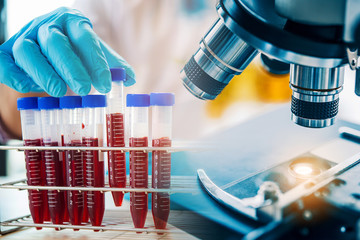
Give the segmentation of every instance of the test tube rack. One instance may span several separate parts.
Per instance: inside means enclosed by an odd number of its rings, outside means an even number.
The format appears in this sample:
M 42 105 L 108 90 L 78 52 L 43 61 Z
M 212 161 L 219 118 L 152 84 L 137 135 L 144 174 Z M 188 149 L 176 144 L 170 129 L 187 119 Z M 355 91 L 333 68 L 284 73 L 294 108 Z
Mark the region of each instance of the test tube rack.
M 195 194 L 198 190 L 197 185 L 197 178 L 194 176 L 171 176 L 171 187 L 168 189 L 157 189 L 151 188 L 151 175 L 149 175 L 149 188 L 129 188 L 128 176 L 127 179 L 127 184 L 126 188 L 115 188 L 111 187 L 106 184 L 105 187 L 80 187 L 48 186 L 30 186 L 26 184 L 26 179 L 23 179 L 0 184 L 0 189 L 35 190 L 41 191 L 39 190 L 76 191 L 97 191 L 106 192 L 119 191 L 124 193 L 135 192 L 155 193 L 155 192 L 172 194 L 181 193 Z M 72 225 L 68 223 L 58 225 L 48 222 L 41 224 L 34 224 L 30 215 L 22 216 L 0 222 L 0 226 L 9 227 L 16 227 L 4 232 L 7 233 L 13 232 L 24 227 L 36 227 L 60 229 L 77 229 L 86 230 L 109 231 L 141 232 L 148 233 L 184 233 L 182 231 L 172 227 L 163 230 L 152 227 L 140 228 L 134 228 L 131 223 L 115 225 L 113 219 L 109 221 L 108 220 L 105 215 L 102 226 L 99 227 L 91 226 L 91 224 L 81 225 Z M 56 147 L 34 146 L 12 146 L 7 145 L 3 146 L 0 146 L 0 150 L 12 150 L 21 151 L 30 150 L 41 151 L 50 150 L 60 152 L 69 150 L 82 151 L 97 151 L 101 152 L 114 151 L 128 152 L 133 150 L 146 152 L 159 151 L 166 151 L 170 153 L 188 151 L 202 151 L 204 148 L 188 147 L 104 147 Z

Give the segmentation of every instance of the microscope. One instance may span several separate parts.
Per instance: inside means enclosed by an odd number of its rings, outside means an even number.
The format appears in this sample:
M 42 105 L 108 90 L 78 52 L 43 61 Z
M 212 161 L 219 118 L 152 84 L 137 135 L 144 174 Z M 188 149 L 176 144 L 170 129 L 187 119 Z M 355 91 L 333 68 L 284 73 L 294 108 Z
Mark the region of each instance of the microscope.
M 334 124 L 339 104 L 339 94 L 343 87 L 345 66 L 349 65 L 352 70 L 356 71 L 355 93 L 360 96 L 360 74 L 358 49 L 360 45 L 360 1 L 356 0 L 220 0 L 216 7 L 219 17 L 201 40 L 199 48 L 180 72 L 184 86 L 195 96 L 204 100 L 214 100 L 235 76 L 241 74 L 258 53 L 264 54 L 270 58 L 290 64 L 290 87 L 292 91 L 291 108 L 291 120 L 301 126 L 311 128 L 324 128 Z M 219 204 L 250 219 L 265 225 L 248 235 L 246 239 L 272 239 L 281 236 L 287 239 L 298 233 L 297 229 L 306 229 L 311 231 L 293 239 L 318 239 L 326 236 L 330 239 L 353 239 L 360 238 L 360 196 L 359 188 L 360 160 L 359 146 L 360 140 L 360 131 L 345 129 L 341 134 L 355 138 L 356 155 L 333 162 L 319 157 L 311 151 L 292 159 L 233 182 L 219 187 L 214 183 L 203 169 L 198 169 L 197 173 L 203 189 Z M 245 158 L 252 159 L 248 167 L 256 164 L 253 158 L 260 151 L 257 146 L 251 157 L 241 148 L 252 148 L 248 144 L 249 139 L 231 139 L 242 146 L 234 145 L 232 151 L 236 151 L 237 158 L 227 160 L 230 167 Z M 206 161 L 205 168 L 221 182 L 219 167 L 214 171 L 207 165 L 222 159 L 222 155 L 230 151 L 225 149 L 221 154 L 214 153 L 210 156 L 198 157 L 198 161 Z M 279 133 L 273 132 L 267 126 L 258 132 L 272 132 L 271 142 L 280 142 Z M 288 138 L 287 142 L 300 141 L 300 132 L 296 137 L 291 138 L 292 134 L 283 133 L 282 138 Z M 250 139 L 255 132 L 246 132 L 254 123 L 249 123 L 239 135 L 246 135 Z M 349 152 L 338 142 L 334 145 L 329 145 L 327 152 L 341 147 L 343 152 Z M 257 143 L 262 141 L 263 135 L 252 138 Z M 273 148 L 282 147 L 273 143 Z M 274 118 L 267 116 L 267 122 Z M 285 228 L 289 235 L 284 235 Z M 301 129 L 305 132 L 309 133 L 307 129 Z M 259 157 L 268 156 L 268 153 Z
M 344 80 L 344 68 L 347 63 L 352 70 L 356 70 L 356 80 L 355 93 L 360 96 L 360 72 L 358 68 L 358 48 L 360 44 L 360 2 L 356 0 L 341 1 L 337 0 L 220 0 L 216 7 L 219 17 L 210 29 L 200 41 L 200 46 L 181 71 L 181 76 L 184 85 L 192 94 L 201 99 L 211 100 L 216 98 L 235 75 L 241 74 L 256 55 L 260 52 L 280 61 L 290 63 L 290 86 L 292 90 L 291 111 L 291 118 L 297 124 L 305 127 L 316 128 L 322 128 L 332 125 L 338 112 L 339 96 Z

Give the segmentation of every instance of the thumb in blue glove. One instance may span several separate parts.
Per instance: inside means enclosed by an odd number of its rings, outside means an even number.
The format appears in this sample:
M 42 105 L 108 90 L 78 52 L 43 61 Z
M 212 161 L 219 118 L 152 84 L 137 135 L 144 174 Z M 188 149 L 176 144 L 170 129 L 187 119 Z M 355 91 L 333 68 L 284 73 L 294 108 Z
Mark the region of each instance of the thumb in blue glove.
M 124 86 L 129 86 L 135 83 L 135 75 L 133 70 L 129 64 L 97 36 L 92 29 L 92 26 L 88 18 L 84 17 L 79 11 L 63 7 L 48 14 L 38 17 L 26 25 L 16 34 L 6 42 L 0 46 L 0 83 L 3 83 L 16 90 L 23 93 L 44 91 L 53 96 L 58 97 L 65 95 L 67 88 L 67 84 L 76 94 L 83 95 L 88 94 L 92 85 L 101 93 L 106 93 L 110 91 L 111 87 L 111 78 L 109 67 L 122 67 L 126 69 L 127 79 Z

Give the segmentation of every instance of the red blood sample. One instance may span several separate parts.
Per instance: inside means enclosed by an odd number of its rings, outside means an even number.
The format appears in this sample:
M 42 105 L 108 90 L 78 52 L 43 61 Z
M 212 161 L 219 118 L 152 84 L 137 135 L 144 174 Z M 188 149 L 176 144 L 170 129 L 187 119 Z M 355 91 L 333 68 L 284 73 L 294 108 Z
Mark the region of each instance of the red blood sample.
M 126 188 L 126 162 L 125 153 L 120 151 L 108 151 L 108 163 L 109 183 L 110 187 L 121 188 Z M 114 113 L 106 115 L 107 133 L 107 143 L 108 147 L 125 147 L 124 130 L 124 117 L 122 113 Z M 113 199 L 116 206 L 121 206 L 123 200 L 124 194 L 121 192 L 112 192 Z
M 44 151 L 46 171 L 46 180 L 47 186 L 64 186 L 63 175 L 62 163 L 59 159 L 59 153 L 55 151 L 48 150 Z M 62 191 L 58 192 L 57 190 L 48 190 L 48 200 L 49 208 L 51 219 L 54 224 L 62 224 L 64 219 L 64 192 Z M 58 142 L 45 142 L 43 146 L 58 146 Z
M 48 199 L 48 191 L 46 190 L 44 190 L 42 191 L 44 195 L 43 197 L 44 205 L 43 204 L 44 210 L 44 221 L 49 221 L 51 220 L 49 208 Z M 46 186 L 46 178 L 45 167 L 43 167 L 44 174 L 43 179 L 43 186 Z M 44 157 L 42 161 L 45 162 Z M 45 163 L 42 164 L 45 165 Z
M 86 186 L 97 187 L 104 187 L 104 162 L 99 155 L 99 151 L 84 151 L 84 159 L 86 162 Z M 105 203 L 104 194 L 99 191 L 87 191 L 87 201 L 89 217 L 91 222 L 93 226 L 101 226 L 104 214 L 105 207 Z M 83 138 L 83 144 L 87 147 L 99 147 L 99 142 L 97 138 Z
M 84 199 L 84 205 L 82 219 L 82 223 L 88 223 L 89 221 L 88 207 L 87 200 L 87 196 L 88 192 L 86 190 L 84 193 L 83 191 Z M 88 186 L 87 185 L 86 174 L 86 167 L 85 152 L 83 152 L 83 177 L 84 187 Z M 86 146 L 83 141 L 82 145 L 85 146 Z
M 27 184 L 30 186 L 43 186 L 44 184 L 45 174 L 44 167 L 42 163 L 42 159 L 41 152 L 37 152 L 34 150 L 24 150 L 27 174 Z M 29 206 L 30 210 L 34 223 L 42 224 L 44 220 L 44 191 L 28 190 Z M 28 139 L 24 141 L 24 146 L 41 146 L 41 139 L 36 139 L 32 140 Z M 35 229 L 41 230 L 41 227 Z
M 66 151 L 66 166 L 67 176 L 66 180 L 67 182 L 67 186 L 72 187 L 83 187 L 83 171 L 82 156 L 82 152 L 75 150 Z M 82 216 L 83 212 L 83 193 L 78 191 L 68 191 L 67 194 L 68 208 L 69 216 L 71 224 L 76 225 L 81 225 Z M 80 140 L 71 140 L 71 143 L 66 146 L 74 146 L 78 147 L 82 146 L 82 145 Z M 73 230 L 78 230 L 77 228 Z
M 87 196 L 88 192 L 86 191 L 82 194 L 84 194 L 84 206 L 82 218 L 82 222 L 84 223 L 88 223 L 89 221 L 88 207 L 87 200 Z M 86 161 L 84 157 L 85 152 L 84 154 L 83 152 L 83 174 L 84 180 L 83 178 L 84 183 L 84 187 L 88 186 L 87 185 L 86 176 Z M 82 129 L 86 128 L 85 127 L 85 125 L 83 122 L 82 124 Z M 86 146 L 83 141 L 83 146 Z M 84 139 L 83 140 L 84 142 Z
M 62 164 L 63 176 L 63 181 L 65 187 L 66 185 L 66 175 L 67 177 L 66 170 L 66 155 L 65 151 L 63 151 L 59 153 L 59 158 Z M 64 213 L 63 222 L 69 222 L 69 216 L 67 202 L 67 191 L 65 191 L 64 194 Z M 64 135 L 61 135 L 61 146 L 65 146 L 64 141 Z
M 43 195 L 44 193 L 43 199 L 44 205 L 43 203 L 44 211 L 44 215 L 43 220 L 45 221 L 49 221 L 51 220 L 49 208 L 48 201 L 48 192 L 47 190 L 43 190 Z M 42 167 L 42 186 L 46 186 L 46 176 L 45 155 L 45 151 L 41 151 L 41 155 Z M 41 146 L 44 146 L 43 139 L 40 139 Z
M 171 166 L 171 153 L 164 151 L 152 151 L 152 187 L 156 189 L 166 189 L 170 188 Z M 170 197 L 168 193 L 152 193 L 152 213 L 156 230 L 157 229 L 165 229 L 170 211 Z M 158 139 L 153 139 L 152 144 L 153 147 L 171 147 L 171 140 L 166 137 Z
M 135 151 L 130 151 L 130 188 L 148 188 L 148 153 L 143 151 L 137 151 L 133 150 Z M 130 209 L 133 221 L 135 228 L 143 228 L 145 224 L 146 217 L 148 209 L 148 197 L 146 193 L 130 192 Z M 142 138 L 130 138 L 130 147 L 148 147 L 148 140 L 147 136 Z

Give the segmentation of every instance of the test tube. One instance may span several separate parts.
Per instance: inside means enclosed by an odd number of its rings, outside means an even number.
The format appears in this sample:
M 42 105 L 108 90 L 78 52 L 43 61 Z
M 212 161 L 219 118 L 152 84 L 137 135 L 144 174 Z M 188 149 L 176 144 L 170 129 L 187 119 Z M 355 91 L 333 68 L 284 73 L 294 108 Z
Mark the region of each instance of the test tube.
M 107 95 L 106 125 L 107 129 L 107 147 L 125 147 L 124 124 L 124 117 L 125 113 L 124 104 L 123 87 L 123 83 L 126 79 L 126 73 L 124 68 L 114 68 L 110 69 L 112 78 L 112 89 Z M 108 165 L 109 183 L 110 187 L 121 188 L 126 188 L 126 163 L 125 152 L 119 151 L 108 151 Z M 124 193 L 122 192 L 112 192 L 112 194 L 115 206 L 121 206 L 123 201 Z
M 82 140 L 82 112 L 81 97 L 77 96 L 66 96 L 61 98 L 60 99 L 60 107 L 62 110 L 62 121 L 64 140 L 64 145 L 72 147 L 81 147 L 82 145 L 81 138 Z M 66 171 L 66 186 L 71 187 L 84 187 L 83 174 L 82 152 L 75 150 L 65 151 Z M 70 221 L 71 224 L 76 225 L 80 225 L 82 221 L 82 217 L 84 206 L 83 192 L 78 191 L 67 191 L 67 204 Z
M 61 136 L 59 132 L 60 128 L 60 121 L 59 98 L 49 97 L 38 98 L 38 106 L 40 110 L 41 114 L 41 119 L 43 146 L 59 146 L 61 143 Z M 63 163 L 60 161 L 59 154 L 56 150 L 45 150 L 44 154 L 46 170 L 46 186 L 64 186 L 63 171 Z M 51 219 L 54 224 L 62 224 L 64 219 L 64 192 L 55 190 L 47 190 L 48 199 L 48 203 Z
M 150 96 L 147 94 L 127 94 L 127 107 L 130 107 L 130 137 L 129 141 L 130 147 L 148 147 L 148 135 L 149 131 L 148 118 L 148 112 L 150 104 Z M 148 153 L 141 150 L 134 150 L 130 152 L 130 188 L 148 188 Z M 141 192 L 130 192 L 130 210 L 135 228 L 144 228 L 146 217 L 148 209 L 148 197 L 147 193 Z
M 40 112 L 38 109 L 38 101 L 37 97 L 30 97 L 26 98 L 19 98 L 17 101 L 17 107 L 20 112 L 21 120 L 22 136 L 25 146 L 41 146 L 41 127 Z M 45 165 L 40 151 L 32 150 L 24 150 L 27 175 L 27 184 L 30 186 L 45 186 Z M 47 207 L 45 198 L 46 192 L 44 191 L 32 190 L 28 190 L 29 207 L 34 223 L 40 224 L 44 222 L 45 212 Z M 42 228 L 38 227 L 36 229 L 40 230 Z
M 62 164 L 62 169 L 63 173 L 62 174 L 63 182 L 64 186 L 67 186 L 66 179 L 67 179 L 66 162 L 66 151 L 60 151 L 59 154 L 59 159 Z M 60 128 L 58 129 L 61 137 L 60 138 L 60 146 L 64 147 L 65 145 L 66 147 L 64 140 L 64 135 L 63 116 L 63 112 L 60 107 L 60 98 L 59 101 L 59 110 L 60 108 L 59 114 L 60 124 Z M 67 202 L 68 204 L 67 197 L 67 191 L 64 191 L 64 207 L 63 212 L 64 210 L 63 222 L 69 222 L 69 216 L 68 207 Z M 64 123 L 67 123 L 67 119 L 66 122 Z
M 106 95 L 89 95 L 82 97 L 82 105 L 84 109 L 84 122 L 83 145 L 87 147 L 96 147 L 103 146 L 103 138 L 106 101 Z M 86 163 L 86 187 L 104 187 L 104 154 L 99 151 L 87 150 L 84 153 L 84 160 Z M 93 226 L 101 226 L 105 208 L 104 193 L 99 191 L 87 191 L 87 203 L 90 220 Z
M 172 109 L 175 102 L 175 96 L 171 93 L 150 93 L 150 103 L 152 107 L 152 147 L 171 147 L 172 131 Z M 157 189 L 166 189 L 170 188 L 171 168 L 171 153 L 164 151 L 152 151 L 152 188 Z M 165 229 L 166 227 L 170 211 L 170 198 L 169 193 L 152 193 L 152 213 L 155 226 L 156 229 Z

